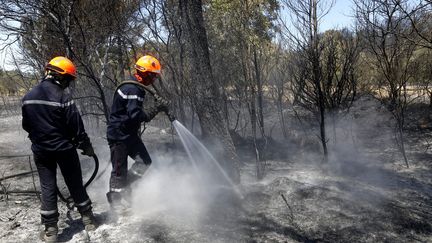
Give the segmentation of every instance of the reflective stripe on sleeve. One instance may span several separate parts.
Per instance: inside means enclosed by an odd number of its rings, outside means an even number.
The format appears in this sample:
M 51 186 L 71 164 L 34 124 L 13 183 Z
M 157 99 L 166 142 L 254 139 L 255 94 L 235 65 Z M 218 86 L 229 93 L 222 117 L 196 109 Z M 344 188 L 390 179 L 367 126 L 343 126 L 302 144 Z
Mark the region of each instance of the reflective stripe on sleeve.
M 50 101 L 42 100 L 26 100 L 22 102 L 23 107 L 25 105 L 38 104 L 51 106 L 60 107 L 66 107 L 71 105 L 74 104 L 74 101 L 72 100 L 68 102 L 62 104 L 62 103 Z
M 64 107 L 69 106 L 75 103 L 74 102 L 72 99 L 71 101 L 67 102 L 61 105 Z
M 119 88 L 118 90 L 118 94 L 124 99 L 138 99 L 136 100 L 141 101 L 145 100 L 143 98 L 136 95 L 127 95 L 123 93 Z

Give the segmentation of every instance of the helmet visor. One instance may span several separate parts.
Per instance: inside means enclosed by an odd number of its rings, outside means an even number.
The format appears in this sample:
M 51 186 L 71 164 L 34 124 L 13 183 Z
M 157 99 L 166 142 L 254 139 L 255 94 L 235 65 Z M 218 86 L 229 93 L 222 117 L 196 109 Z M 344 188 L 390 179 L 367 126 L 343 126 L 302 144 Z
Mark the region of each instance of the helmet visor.
M 64 71 L 62 68 L 49 64 L 47 64 L 46 69 L 47 69 L 57 72 L 61 74 L 65 73 L 65 69 Z

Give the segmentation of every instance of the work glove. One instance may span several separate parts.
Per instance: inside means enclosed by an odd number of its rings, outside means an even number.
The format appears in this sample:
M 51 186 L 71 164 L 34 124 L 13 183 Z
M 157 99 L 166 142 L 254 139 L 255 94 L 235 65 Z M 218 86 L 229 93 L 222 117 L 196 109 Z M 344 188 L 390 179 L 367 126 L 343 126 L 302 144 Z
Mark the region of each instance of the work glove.
M 167 112 L 166 115 L 167 115 L 170 122 L 174 122 L 176 119 L 174 115 L 170 112 Z
M 158 95 L 155 95 L 155 103 L 156 107 L 159 112 L 165 112 L 167 113 L 169 109 L 170 108 L 168 108 L 170 104 L 169 101 L 165 100 L 165 99 Z
M 86 141 L 88 142 L 85 142 L 78 148 L 82 150 L 81 154 L 83 155 L 87 155 L 87 156 L 91 157 L 95 156 L 95 153 L 92 145 L 90 141 Z
M 159 112 L 158 108 L 156 107 L 151 107 L 144 109 L 144 114 L 145 114 L 144 118 L 144 122 L 150 122 Z

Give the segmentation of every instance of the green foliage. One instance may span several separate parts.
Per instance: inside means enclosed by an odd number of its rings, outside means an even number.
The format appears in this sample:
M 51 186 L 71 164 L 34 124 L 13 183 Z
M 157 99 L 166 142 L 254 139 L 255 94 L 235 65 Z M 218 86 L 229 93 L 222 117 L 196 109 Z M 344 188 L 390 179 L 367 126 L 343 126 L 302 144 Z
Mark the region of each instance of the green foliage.
M 413 75 L 411 82 L 412 85 L 418 86 L 429 87 L 429 89 L 432 85 L 432 50 L 428 48 L 420 48 L 415 52 L 414 56 L 414 60 L 415 64 L 414 63 L 415 70 L 411 70 L 411 72 L 415 73 L 417 75 Z
M 209 22 L 208 25 L 211 30 L 216 34 L 225 36 L 228 35 L 233 35 L 232 38 L 240 38 L 247 42 L 257 43 L 263 41 L 271 41 L 274 36 L 276 29 L 274 22 L 276 20 L 279 7 L 278 1 L 274 0 L 235 0 L 231 1 L 221 0 L 216 0 L 209 3 L 207 14 Z
M 253 67 L 251 64 L 254 52 L 264 53 L 268 51 L 277 29 L 274 23 L 276 18 L 279 7 L 278 1 L 272 0 L 235 0 L 231 1 L 221 0 L 217 0 L 208 2 L 206 10 L 207 26 L 209 39 L 212 55 L 213 67 L 215 71 L 217 79 L 221 81 L 224 85 L 240 85 L 244 88 L 250 85 L 253 74 Z
M 23 74 L 16 70 L 11 71 L 7 71 L 0 69 L 0 95 L 18 95 L 18 96 L 22 95 L 32 87 L 36 82 L 31 77 L 26 74 L 23 75 Z

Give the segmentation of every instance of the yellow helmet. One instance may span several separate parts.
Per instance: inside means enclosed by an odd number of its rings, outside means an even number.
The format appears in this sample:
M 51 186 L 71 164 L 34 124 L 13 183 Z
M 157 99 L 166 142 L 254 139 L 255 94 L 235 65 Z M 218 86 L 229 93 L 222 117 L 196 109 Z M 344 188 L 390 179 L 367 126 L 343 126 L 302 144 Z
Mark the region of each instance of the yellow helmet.
M 154 57 L 149 55 L 145 55 L 138 59 L 138 60 L 135 65 L 135 68 L 139 71 L 143 73 L 148 72 L 157 73 L 155 74 L 160 74 L 161 70 L 161 66 L 159 61 Z
M 74 64 L 67 58 L 62 56 L 58 56 L 54 58 L 47 64 L 46 68 L 47 70 L 51 70 L 63 75 L 66 74 L 73 76 L 75 79 L 76 77 L 76 68 Z

